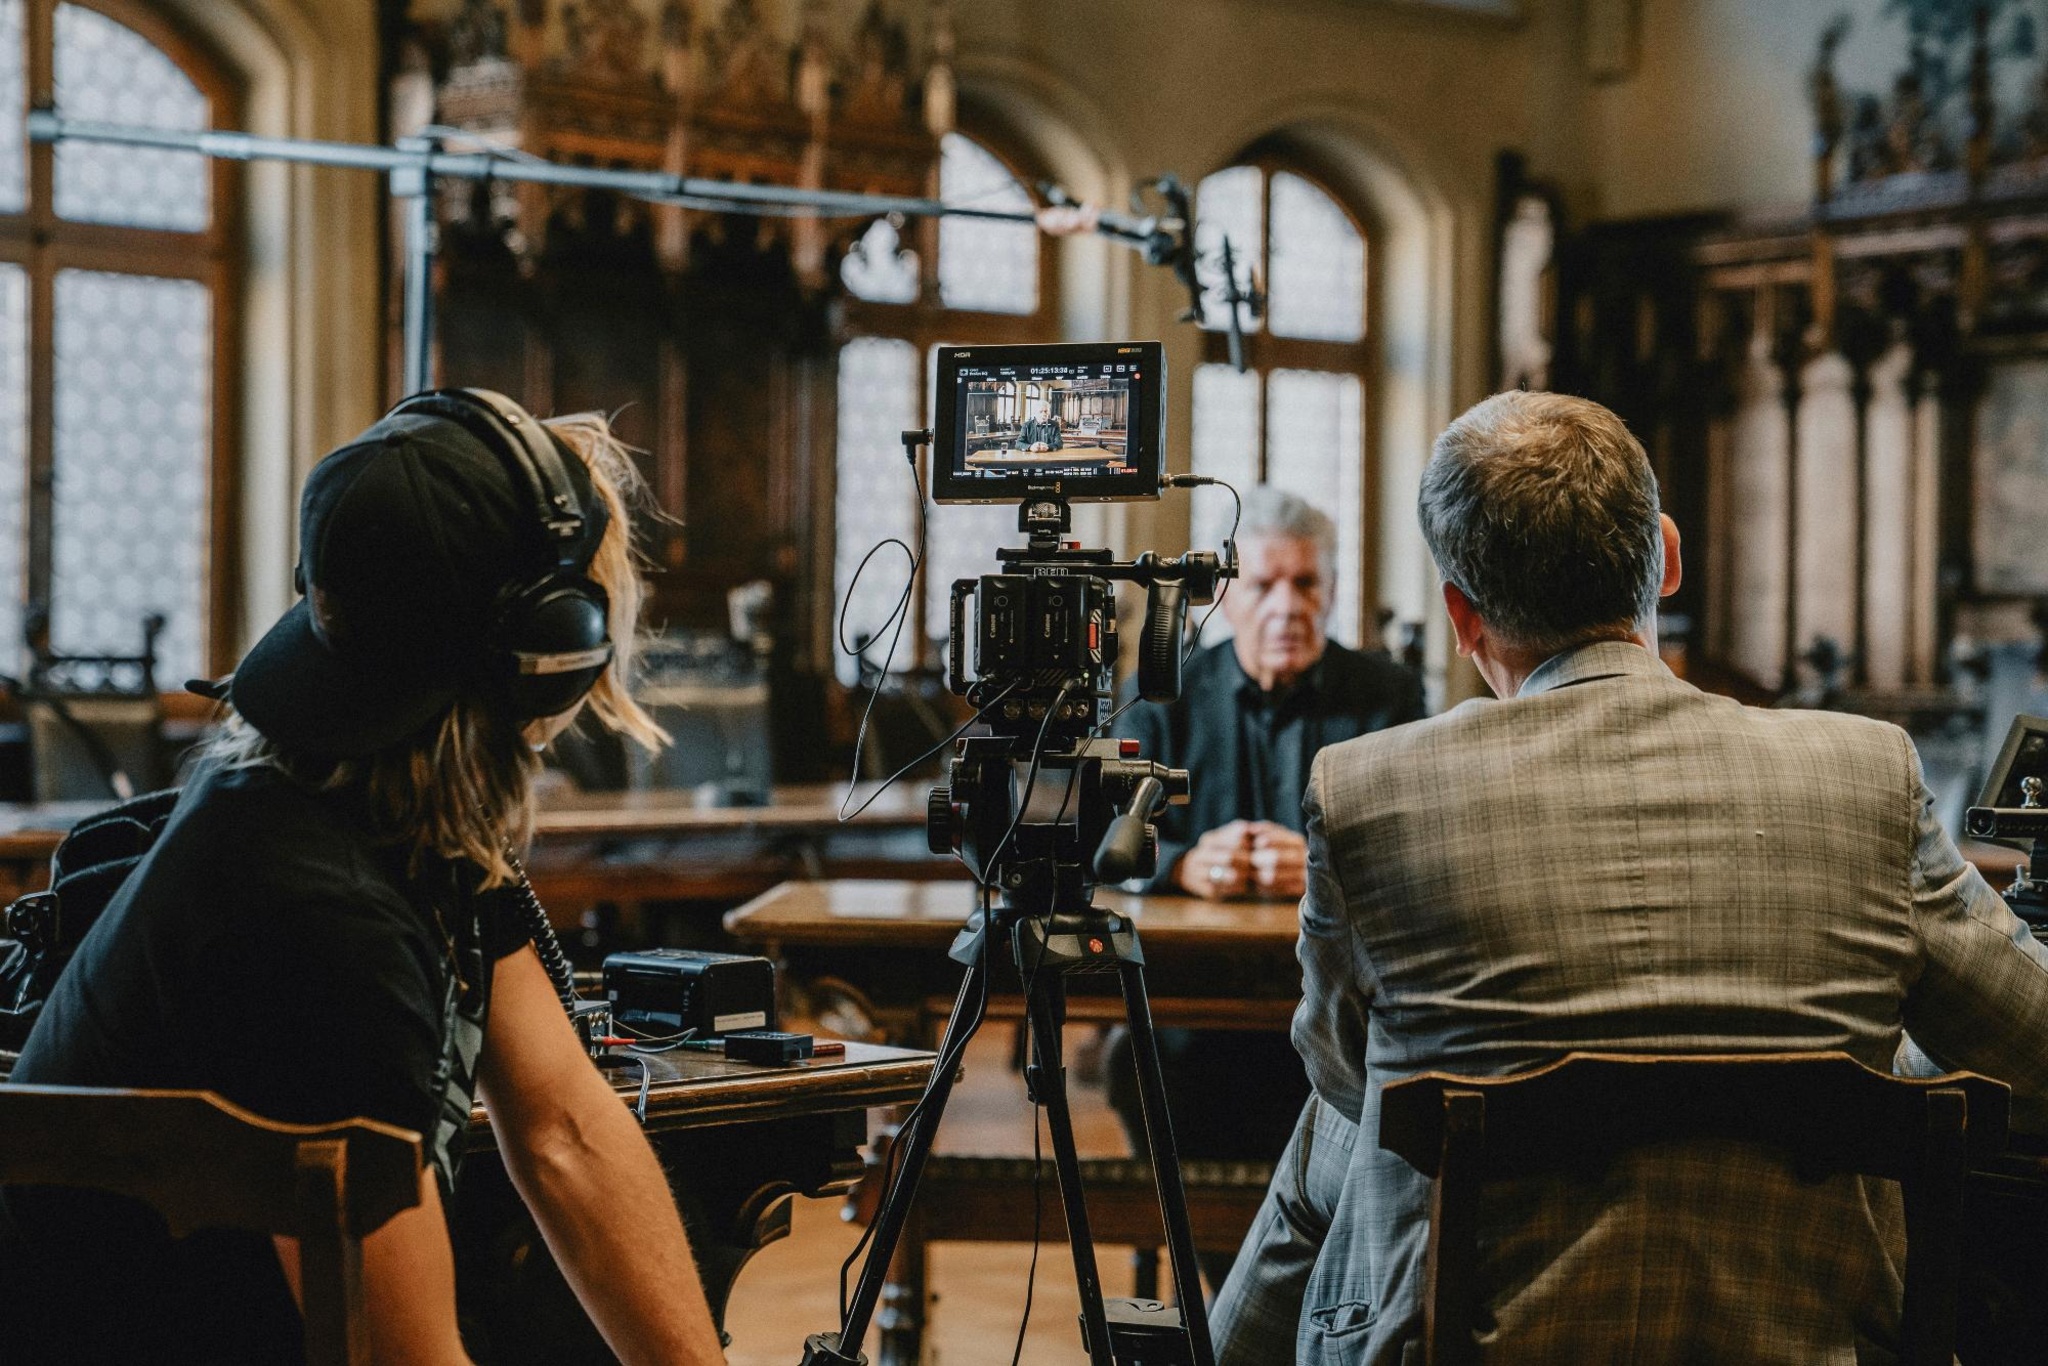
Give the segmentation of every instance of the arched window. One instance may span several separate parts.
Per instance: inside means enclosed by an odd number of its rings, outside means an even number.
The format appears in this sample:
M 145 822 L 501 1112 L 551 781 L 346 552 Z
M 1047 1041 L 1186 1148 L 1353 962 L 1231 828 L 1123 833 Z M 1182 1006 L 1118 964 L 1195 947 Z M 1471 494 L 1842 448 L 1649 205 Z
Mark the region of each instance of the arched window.
M 915 545 L 916 504 L 899 432 L 925 424 L 935 348 L 947 344 L 1012 344 L 1055 340 L 1056 326 L 1045 301 L 1053 296 L 1049 255 L 1034 225 L 964 219 L 899 225 L 883 219 L 871 224 L 842 261 L 850 339 L 840 350 L 833 602 L 842 602 L 860 561 L 874 544 L 891 535 Z M 926 565 L 894 660 L 898 669 L 935 664 L 947 630 L 947 600 L 952 580 L 994 569 L 993 548 L 1016 535 L 1014 507 L 930 507 Z M 1022 175 L 991 147 L 957 132 L 942 138 L 938 193 L 945 202 L 1028 211 L 1035 206 Z M 848 643 L 874 635 L 902 593 L 903 557 L 877 557 L 844 612 Z M 841 681 L 854 682 L 857 668 L 834 646 Z M 869 649 L 870 664 L 878 666 L 888 646 L 884 635 Z
M 1370 360 L 1367 325 L 1366 238 L 1356 219 L 1329 191 L 1285 163 L 1262 159 L 1222 169 L 1201 181 L 1197 197 L 1197 232 L 1205 273 L 1205 359 L 1193 373 L 1192 461 L 1195 472 L 1229 479 L 1241 487 L 1264 481 L 1305 497 L 1331 514 L 1338 527 L 1338 564 L 1330 631 L 1346 643 L 1376 645 L 1368 576 L 1365 399 Z M 1220 246 L 1228 235 L 1241 290 L 1262 279 L 1269 298 L 1263 320 L 1241 310 L 1247 368 L 1241 375 L 1229 363 Z M 1213 547 L 1229 529 L 1228 496 L 1209 492 L 1195 501 L 1191 543 Z
M 192 153 L 86 144 L 28 146 L 22 114 L 31 97 L 50 98 L 67 117 L 184 130 L 236 124 L 231 93 L 217 69 L 146 6 L 115 1 L 0 0 L 0 214 L 0 482 L 20 493 L 0 499 L 0 671 L 21 669 L 23 605 L 47 605 L 53 648 L 64 653 L 135 653 L 143 616 L 155 611 L 167 619 L 158 647 L 159 677 L 174 681 L 228 667 L 234 535 L 222 349 L 227 325 L 233 170 Z

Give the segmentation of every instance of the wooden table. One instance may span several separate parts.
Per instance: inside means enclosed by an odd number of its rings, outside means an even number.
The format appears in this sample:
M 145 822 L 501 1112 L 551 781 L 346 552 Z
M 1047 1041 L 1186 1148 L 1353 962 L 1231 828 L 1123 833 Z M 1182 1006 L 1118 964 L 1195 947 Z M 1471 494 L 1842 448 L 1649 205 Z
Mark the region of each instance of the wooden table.
M 932 1054 L 850 1041 L 843 1056 L 774 1067 L 732 1062 L 712 1054 L 689 1052 L 643 1055 L 652 1069 L 644 1122 L 677 1198 L 712 1312 L 721 1324 L 735 1279 L 755 1252 L 788 1234 L 793 1197 L 850 1194 L 863 1176 L 869 1109 L 909 1104 L 923 1092 L 932 1071 Z M 449 1214 L 465 1343 L 478 1366 L 605 1366 L 616 1361 L 584 1314 L 499 1161 L 485 1109 L 474 1108 L 455 1198 Z M 609 1068 L 623 1104 L 637 1105 L 641 1083 L 638 1065 Z M 17 1055 L 0 1051 L 0 1082 L 5 1082 Z
M 907 1104 L 921 1094 L 932 1070 L 931 1054 L 850 1042 L 845 1057 L 774 1067 L 729 1062 L 721 1056 L 691 1052 L 643 1055 L 653 1070 L 645 1124 L 676 1194 L 713 1313 L 722 1322 L 734 1280 L 754 1252 L 789 1233 L 793 1196 L 839 1196 L 852 1190 L 862 1174 L 870 1108 Z M 477 1107 L 450 1221 L 455 1233 L 459 1298 L 466 1342 L 479 1366 L 564 1366 L 615 1361 L 581 1310 L 499 1162 L 483 1109 Z M 632 1064 L 610 1072 L 625 1104 L 637 1102 L 641 1071 Z
M 965 873 L 958 860 L 931 855 L 925 841 L 926 784 L 899 782 L 850 820 L 839 820 L 844 784 L 787 785 L 776 788 L 772 804 L 754 807 L 725 807 L 701 803 L 691 791 L 568 793 L 543 801 L 529 867 L 542 900 L 565 911 L 602 901 L 625 903 L 673 900 L 741 901 L 790 878 L 852 877 L 961 878 Z M 847 808 L 859 807 L 874 787 L 865 783 Z
M 946 952 L 975 905 L 967 884 L 897 881 L 792 882 L 776 887 L 726 914 L 725 928 L 734 938 L 782 964 L 784 989 L 816 997 L 823 992 L 866 1013 L 890 1038 L 928 1043 L 948 1011 L 964 970 Z M 1094 904 L 1128 915 L 1138 926 L 1153 1014 L 1160 1025 L 1284 1030 L 1299 999 L 1299 970 L 1295 959 L 1296 903 L 1267 901 L 1212 902 L 1188 897 L 1140 897 L 1101 889 Z M 1075 1021 L 1122 1019 L 1122 1003 L 1114 973 L 1070 975 L 1067 1014 Z M 993 956 L 991 1016 L 1021 1018 L 1023 998 L 1006 948 Z
M 754 807 L 717 806 L 701 800 L 691 791 L 543 794 L 529 866 L 538 893 L 571 925 L 584 907 L 600 901 L 743 900 L 792 877 L 961 878 L 965 872 L 957 860 L 931 855 L 924 841 L 926 784 L 899 783 L 845 823 L 838 818 L 844 783 L 778 786 L 773 803 Z M 46 884 L 49 856 L 71 825 L 105 805 L 87 802 L 0 806 L 0 903 Z M 849 807 L 859 806 L 874 786 L 864 783 Z

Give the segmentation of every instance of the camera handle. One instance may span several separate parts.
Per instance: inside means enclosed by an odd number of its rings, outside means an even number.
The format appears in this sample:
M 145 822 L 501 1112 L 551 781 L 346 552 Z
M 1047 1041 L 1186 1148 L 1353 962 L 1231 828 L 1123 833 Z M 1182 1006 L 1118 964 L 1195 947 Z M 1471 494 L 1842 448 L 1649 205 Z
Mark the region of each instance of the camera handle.
M 1148 842 L 1156 842 L 1156 831 L 1150 826 L 1150 818 L 1155 809 L 1165 804 L 1167 794 L 1163 781 L 1148 775 L 1137 782 L 1127 809 L 1111 823 L 1095 855 L 1094 868 L 1097 878 L 1106 883 L 1120 882 L 1143 873 L 1147 863 L 1146 853 Z
M 1147 588 L 1146 615 L 1141 634 L 1138 664 L 1138 683 L 1140 695 L 1148 701 L 1170 704 L 1180 696 L 1182 684 L 1182 658 L 1188 600 L 1186 580 L 1161 578 L 1153 581 Z

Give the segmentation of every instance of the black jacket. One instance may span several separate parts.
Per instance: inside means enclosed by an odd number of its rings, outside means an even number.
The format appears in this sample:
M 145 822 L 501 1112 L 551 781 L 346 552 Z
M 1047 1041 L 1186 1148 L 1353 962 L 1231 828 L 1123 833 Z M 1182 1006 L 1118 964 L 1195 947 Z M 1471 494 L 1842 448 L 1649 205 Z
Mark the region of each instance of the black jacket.
M 1140 740 L 1142 757 L 1190 770 L 1193 792 L 1188 805 L 1168 807 L 1159 818 L 1159 870 L 1145 890 L 1170 890 L 1172 868 L 1202 833 L 1255 813 L 1241 809 L 1240 687 L 1245 680 L 1230 640 L 1198 651 L 1185 665 L 1181 698 L 1170 706 L 1141 701 L 1131 706 L 1116 726 L 1118 736 Z M 1331 642 L 1319 663 L 1307 719 L 1310 737 L 1302 771 L 1319 748 L 1424 716 L 1422 680 L 1383 651 L 1362 652 Z M 1299 829 L 1299 819 L 1287 823 Z

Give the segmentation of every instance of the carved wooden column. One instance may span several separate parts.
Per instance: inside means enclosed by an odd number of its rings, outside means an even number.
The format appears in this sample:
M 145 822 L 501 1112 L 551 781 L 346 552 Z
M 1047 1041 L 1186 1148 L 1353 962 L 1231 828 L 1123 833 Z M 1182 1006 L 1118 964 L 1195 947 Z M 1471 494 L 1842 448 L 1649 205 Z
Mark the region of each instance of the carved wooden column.
M 1832 640 L 1841 651 L 1852 649 L 1856 634 L 1858 506 L 1857 410 L 1852 391 L 1855 378 L 1852 366 L 1840 351 L 1831 347 L 1810 359 L 1801 369 L 1795 423 L 1796 478 L 1794 496 L 1796 516 L 1793 528 L 1795 601 L 1792 637 L 1795 657 L 1822 639 Z
M 1730 662 L 1763 686 L 1776 686 L 1787 668 L 1785 628 L 1790 601 L 1790 564 L 1787 551 L 1791 486 L 1792 433 L 1786 401 L 1785 375 L 1778 362 L 1773 289 L 1767 285 L 1757 289 L 1751 331 L 1736 384 L 1737 406 L 1729 434 L 1729 591 L 1728 648 Z
M 1909 390 L 1914 364 L 1912 350 L 1901 338 L 1879 356 L 1868 372 L 1869 399 L 1864 413 L 1866 470 L 1863 663 L 1865 682 L 1874 689 L 1897 689 L 1911 681 L 1912 603 L 1914 594 L 1915 420 Z

